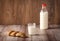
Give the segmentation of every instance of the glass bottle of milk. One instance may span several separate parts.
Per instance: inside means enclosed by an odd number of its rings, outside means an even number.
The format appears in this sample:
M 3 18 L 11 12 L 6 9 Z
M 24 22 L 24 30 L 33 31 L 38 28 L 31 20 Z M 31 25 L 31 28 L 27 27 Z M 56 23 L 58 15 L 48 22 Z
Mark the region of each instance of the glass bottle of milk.
M 42 3 L 42 8 L 40 14 L 40 29 L 48 29 L 48 13 L 45 2 L 43 5 Z

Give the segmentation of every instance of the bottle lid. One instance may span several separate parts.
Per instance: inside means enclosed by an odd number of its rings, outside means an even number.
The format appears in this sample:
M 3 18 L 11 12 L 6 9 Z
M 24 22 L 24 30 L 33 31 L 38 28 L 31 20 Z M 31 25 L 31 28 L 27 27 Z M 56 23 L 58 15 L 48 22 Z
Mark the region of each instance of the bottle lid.
M 43 2 L 42 7 L 46 7 L 47 6 L 45 2 L 44 4 Z

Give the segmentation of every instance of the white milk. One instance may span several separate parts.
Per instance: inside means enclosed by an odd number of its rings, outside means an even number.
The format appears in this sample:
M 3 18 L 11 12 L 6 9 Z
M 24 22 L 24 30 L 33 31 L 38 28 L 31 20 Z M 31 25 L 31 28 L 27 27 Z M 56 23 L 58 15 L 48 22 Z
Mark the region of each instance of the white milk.
M 45 12 L 41 11 L 40 14 L 40 29 L 48 29 L 48 12 L 47 11 Z
M 32 24 L 28 24 L 28 34 L 30 35 L 34 35 L 39 33 L 39 31 L 37 27 L 36 29 L 36 24 L 34 23 Z

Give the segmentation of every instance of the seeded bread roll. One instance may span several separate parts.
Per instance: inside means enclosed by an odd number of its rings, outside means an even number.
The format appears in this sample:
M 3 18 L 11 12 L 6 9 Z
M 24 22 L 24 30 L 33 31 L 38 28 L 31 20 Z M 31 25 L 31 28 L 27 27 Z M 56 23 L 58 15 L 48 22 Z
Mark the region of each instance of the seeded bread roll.
M 21 37 L 22 38 L 26 38 L 27 37 L 25 33 L 19 32 Z
M 15 31 L 10 31 L 9 30 L 8 35 L 11 36 L 11 33 Z
M 22 32 L 16 31 L 10 31 L 9 34 L 9 36 L 18 37 L 23 38 L 27 38 L 26 34 Z
M 17 37 L 21 37 L 20 33 L 18 32 L 16 32 L 15 36 Z
M 14 36 L 15 38 L 15 34 L 16 32 L 15 31 L 11 31 L 9 34 L 9 36 Z
M 19 32 L 17 32 L 16 34 L 16 38 L 17 37 L 25 38 L 26 37 L 25 33 Z

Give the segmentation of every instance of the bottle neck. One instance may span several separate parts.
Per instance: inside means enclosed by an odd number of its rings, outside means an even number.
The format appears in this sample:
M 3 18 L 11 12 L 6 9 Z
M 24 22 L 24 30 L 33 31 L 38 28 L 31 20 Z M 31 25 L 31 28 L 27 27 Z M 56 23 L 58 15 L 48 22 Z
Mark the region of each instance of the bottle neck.
M 47 9 L 46 7 L 42 7 L 42 9 L 44 12 L 48 10 Z

